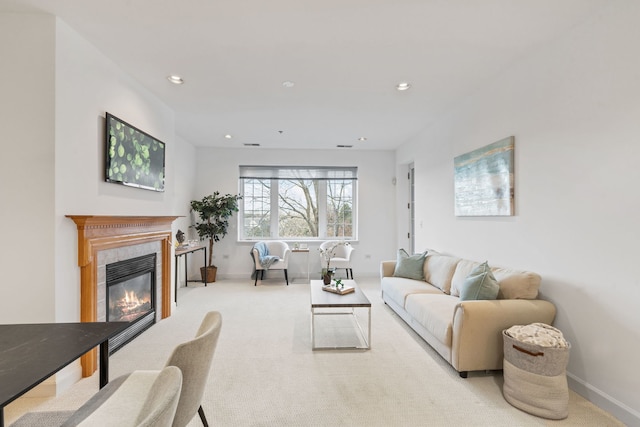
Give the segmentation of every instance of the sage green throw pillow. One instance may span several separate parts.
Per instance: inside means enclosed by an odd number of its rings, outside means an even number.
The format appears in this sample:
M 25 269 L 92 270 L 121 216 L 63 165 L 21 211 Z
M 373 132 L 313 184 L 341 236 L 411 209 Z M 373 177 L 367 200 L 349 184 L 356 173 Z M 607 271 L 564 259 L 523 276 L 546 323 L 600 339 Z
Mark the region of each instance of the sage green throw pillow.
M 419 280 L 425 280 L 423 266 L 427 255 L 427 250 L 423 253 L 410 256 L 404 249 L 398 249 L 397 258 L 393 276 Z
M 460 289 L 460 301 L 471 300 L 496 300 L 499 290 L 499 286 L 497 281 L 490 269 L 487 262 L 485 262 L 472 270 L 464 281 Z

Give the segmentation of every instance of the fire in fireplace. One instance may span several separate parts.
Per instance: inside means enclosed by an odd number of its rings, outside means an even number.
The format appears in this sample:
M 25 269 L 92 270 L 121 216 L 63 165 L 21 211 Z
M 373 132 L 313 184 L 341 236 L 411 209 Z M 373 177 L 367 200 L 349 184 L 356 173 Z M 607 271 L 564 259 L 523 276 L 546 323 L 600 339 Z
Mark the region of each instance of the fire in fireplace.
M 152 281 L 150 277 L 151 273 L 146 273 L 143 275 L 137 276 L 124 282 L 114 285 L 108 286 L 109 294 L 108 321 L 126 321 L 130 322 L 135 320 L 152 309 L 152 302 L 150 285 Z
M 109 340 L 109 352 L 112 353 L 130 341 L 150 326 L 155 323 L 155 283 L 156 253 L 137 257 L 106 265 L 107 303 L 107 321 L 122 321 L 131 322 L 130 328 Z

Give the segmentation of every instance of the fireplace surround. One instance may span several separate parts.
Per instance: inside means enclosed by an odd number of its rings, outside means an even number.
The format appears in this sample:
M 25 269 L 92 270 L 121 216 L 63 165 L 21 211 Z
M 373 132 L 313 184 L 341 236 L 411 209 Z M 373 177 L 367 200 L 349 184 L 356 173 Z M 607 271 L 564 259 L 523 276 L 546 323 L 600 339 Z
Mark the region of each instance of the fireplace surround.
M 156 244 L 158 263 L 157 274 L 159 278 L 156 287 L 156 315 L 161 319 L 171 316 L 171 253 L 172 237 L 171 224 L 179 216 L 107 216 L 85 215 L 66 215 L 76 223 L 78 238 L 78 264 L 80 268 L 80 321 L 85 322 L 106 321 L 106 304 L 102 300 L 107 297 L 99 289 L 99 259 L 110 254 L 112 249 L 123 248 L 129 251 L 134 251 L 139 247 Z M 90 376 L 97 370 L 97 353 L 95 349 L 81 357 L 83 378 Z

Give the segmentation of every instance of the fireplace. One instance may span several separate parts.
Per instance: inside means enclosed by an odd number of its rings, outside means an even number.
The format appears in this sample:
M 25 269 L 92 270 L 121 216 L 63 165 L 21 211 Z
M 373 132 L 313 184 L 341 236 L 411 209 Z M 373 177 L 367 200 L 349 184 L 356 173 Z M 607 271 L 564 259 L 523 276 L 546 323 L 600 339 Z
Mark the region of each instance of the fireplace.
M 156 258 L 156 253 L 146 255 L 112 263 L 106 265 L 106 321 L 111 322 L 120 321 L 131 322 L 129 328 L 109 340 L 109 354 L 113 353 L 155 323 Z
M 80 321 L 86 322 L 106 321 L 106 286 L 102 286 L 106 274 L 100 257 L 109 258 L 111 250 L 122 250 L 126 256 L 118 255 L 104 262 L 104 265 L 154 252 L 157 256 L 155 298 L 155 315 L 156 321 L 171 316 L 171 293 L 172 223 L 178 216 L 106 216 L 84 215 L 66 215 L 76 224 L 78 237 L 78 265 L 80 269 Z M 94 349 L 81 357 L 83 377 L 91 376 L 97 369 L 97 351 Z M 155 249 L 148 250 L 145 245 L 156 245 Z M 141 253 L 136 252 L 140 247 Z

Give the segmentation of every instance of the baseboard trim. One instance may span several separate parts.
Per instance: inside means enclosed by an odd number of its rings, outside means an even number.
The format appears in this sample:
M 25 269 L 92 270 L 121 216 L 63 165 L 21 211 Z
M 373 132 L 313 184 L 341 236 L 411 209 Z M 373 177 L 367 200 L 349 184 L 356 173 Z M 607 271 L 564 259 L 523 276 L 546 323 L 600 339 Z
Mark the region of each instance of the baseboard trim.
M 47 379 L 23 395 L 21 398 L 47 398 L 56 396 L 56 386 L 55 375 Z
M 569 386 L 572 390 L 579 394 L 592 403 L 617 418 L 626 425 L 640 425 L 640 413 L 621 402 L 604 392 L 589 384 L 572 374 L 568 372 L 567 375 Z
M 80 362 L 76 361 L 58 372 L 41 383 L 23 395 L 23 397 L 30 398 L 46 398 L 55 397 L 75 384 L 82 378 L 82 372 Z

